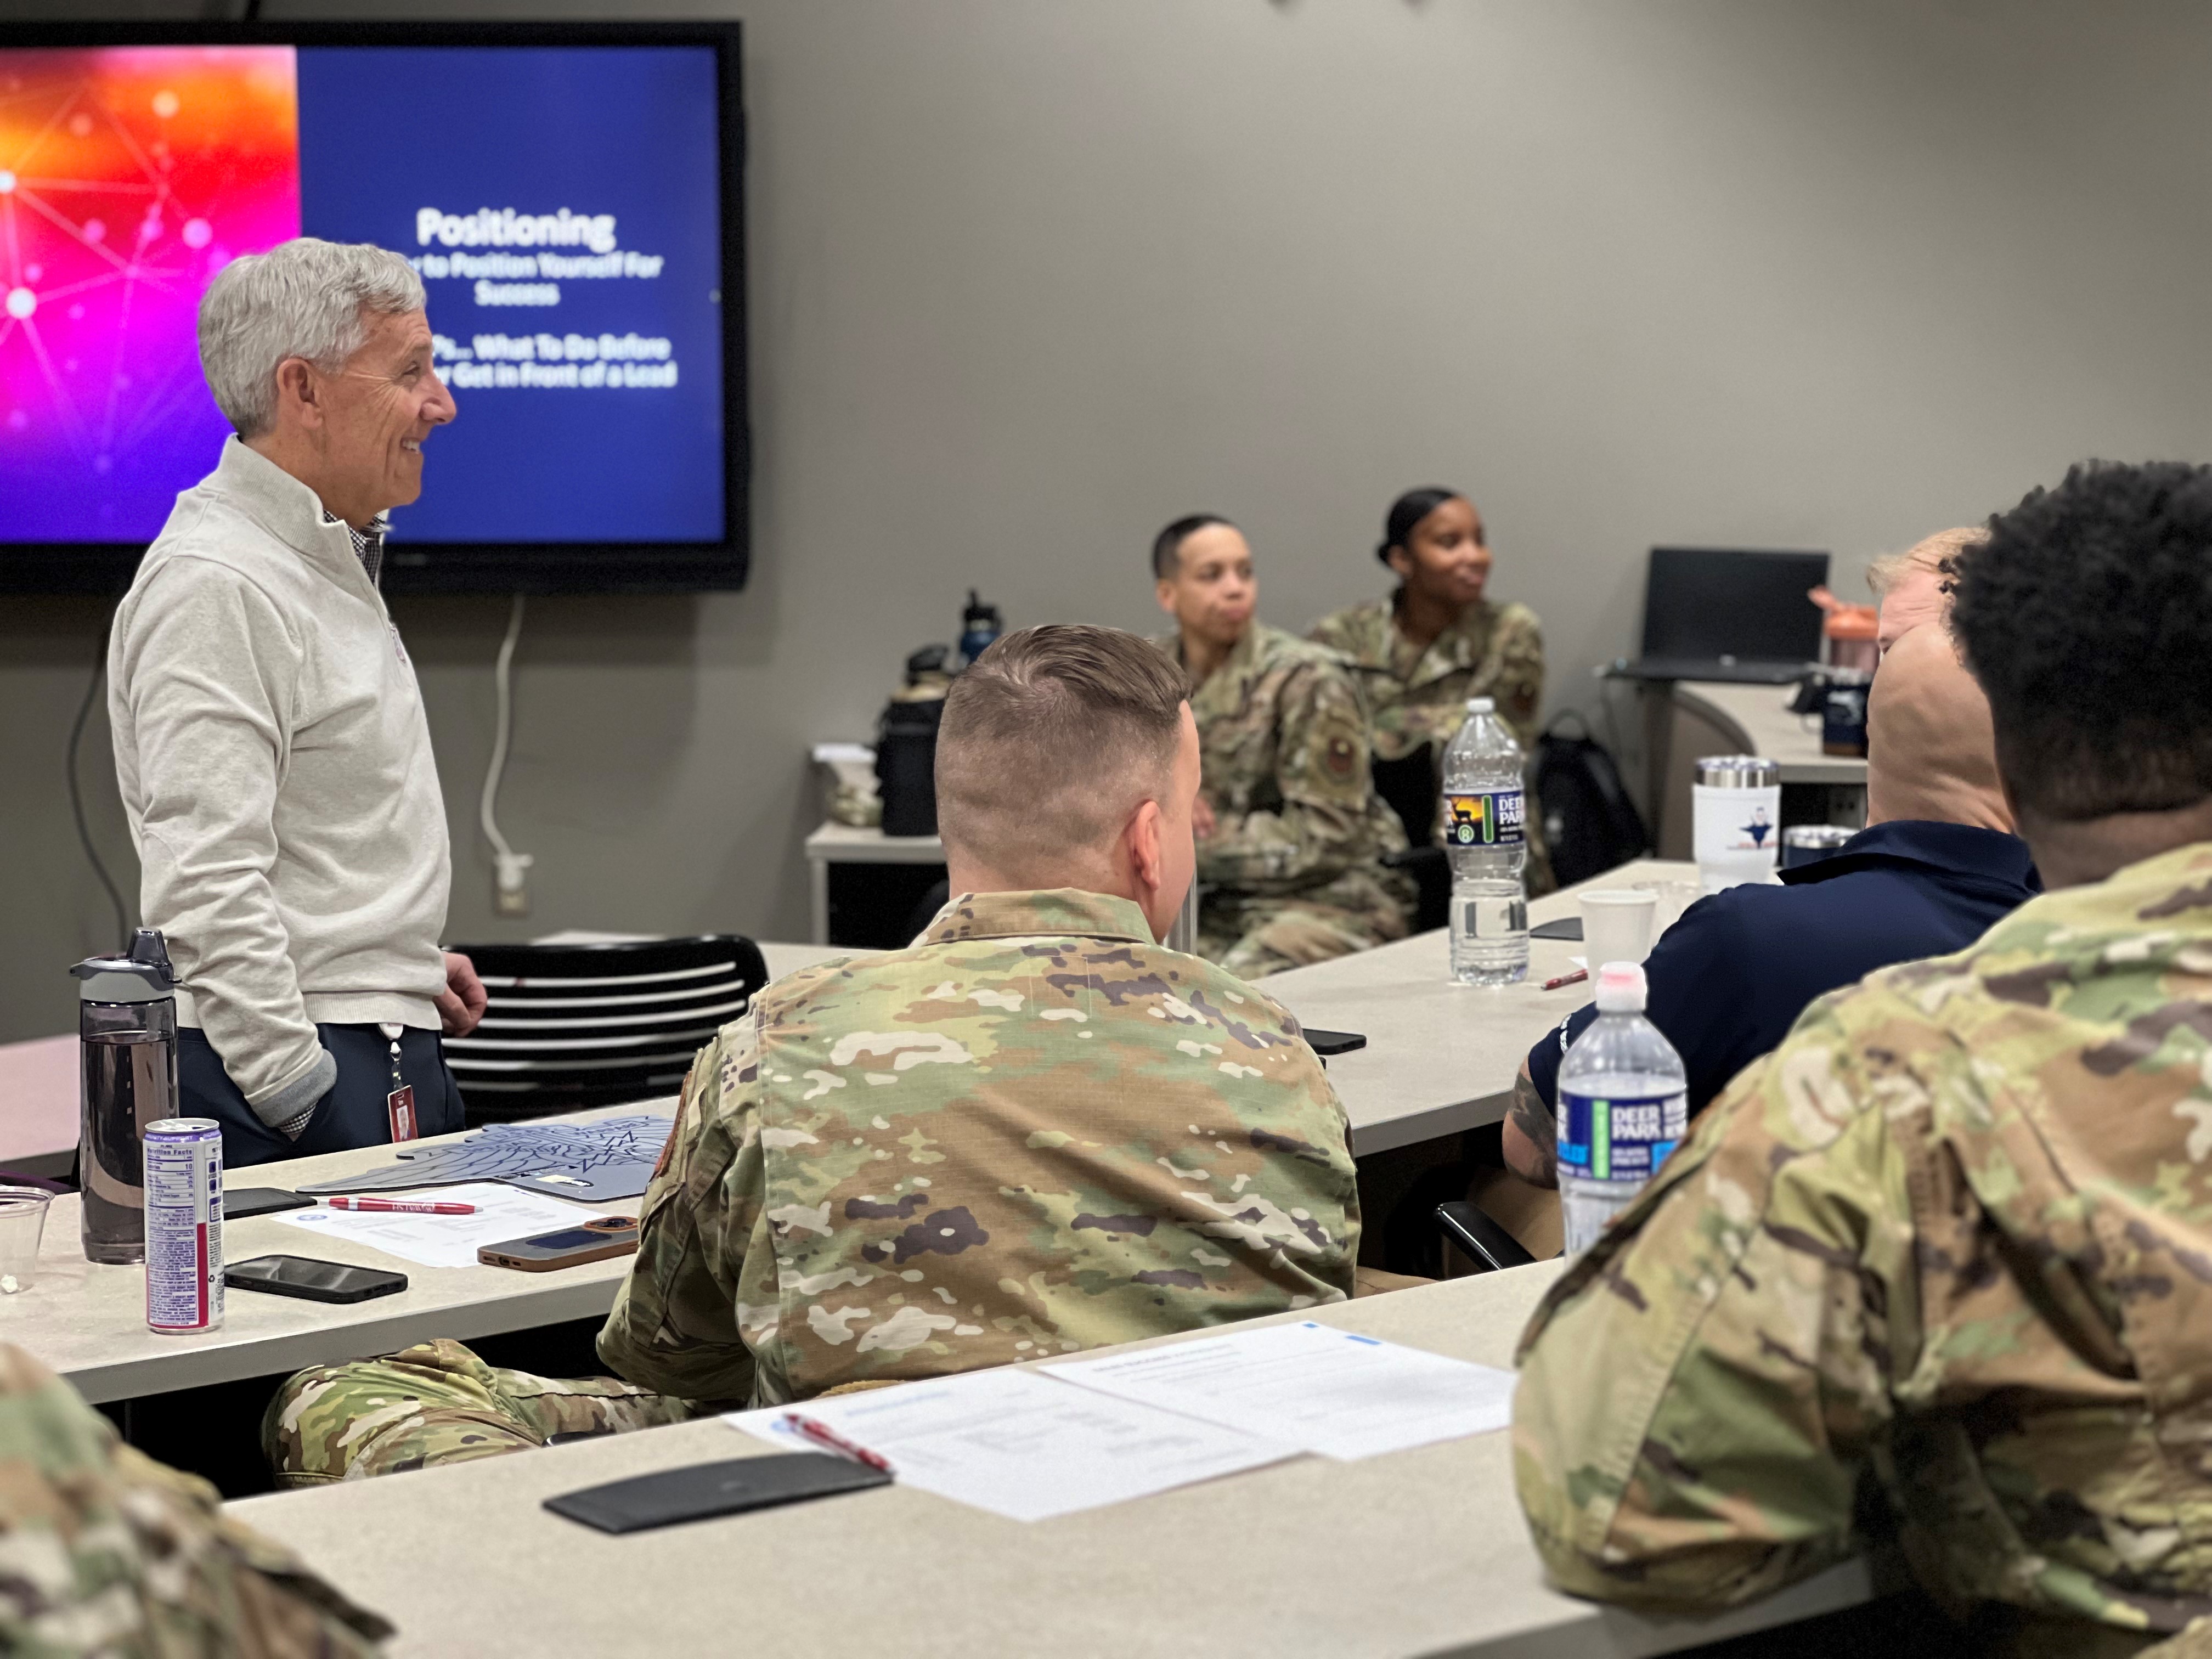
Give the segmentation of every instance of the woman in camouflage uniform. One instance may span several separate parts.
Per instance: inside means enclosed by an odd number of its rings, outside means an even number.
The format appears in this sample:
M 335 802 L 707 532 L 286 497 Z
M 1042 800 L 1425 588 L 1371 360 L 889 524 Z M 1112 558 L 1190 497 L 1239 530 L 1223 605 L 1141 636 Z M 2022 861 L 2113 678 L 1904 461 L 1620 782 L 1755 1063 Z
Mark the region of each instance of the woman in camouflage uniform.
M 1492 560 L 1480 514 L 1465 495 L 1443 488 L 1407 491 L 1391 507 L 1376 556 L 1401 579 L 1393 596 L 1351 606 L 1315 623 L 1308 636 L 1343 653 L 1354 665 L 1371 721 L 1373 754 L 1379 763 L 1395 763 L 1425 749 L 1434 769 L 1463 721 L 1468 698 L 1487 695 L 1527 754 L 1534 750 L 1544 673 L 1540 626 L 1534 611 L 1520 603 L 1494 604 L 1485 594 Z M 1554 884 L 1540 834 L 1541 817 L 1532 794 L 1528 805 L 1529 891 L 1550 891 Z

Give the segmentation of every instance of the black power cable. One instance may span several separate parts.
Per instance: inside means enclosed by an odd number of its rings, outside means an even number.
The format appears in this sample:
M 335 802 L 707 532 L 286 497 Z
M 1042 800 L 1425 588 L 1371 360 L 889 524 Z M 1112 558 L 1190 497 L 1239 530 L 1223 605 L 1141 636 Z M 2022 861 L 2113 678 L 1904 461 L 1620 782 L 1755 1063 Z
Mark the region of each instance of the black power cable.
M 78 760 L 82 737 L 96 696 L 104 682 L 109 629 L 103 629 L 91 680 L 76 714 L 68 742 L 66 769 L 69 796 L 79 842 L 108 896 L 114 912 L 118 951 L 128 952 L 132 932 L 123 898 L 97 850 L 89 831 L 78 778 Z

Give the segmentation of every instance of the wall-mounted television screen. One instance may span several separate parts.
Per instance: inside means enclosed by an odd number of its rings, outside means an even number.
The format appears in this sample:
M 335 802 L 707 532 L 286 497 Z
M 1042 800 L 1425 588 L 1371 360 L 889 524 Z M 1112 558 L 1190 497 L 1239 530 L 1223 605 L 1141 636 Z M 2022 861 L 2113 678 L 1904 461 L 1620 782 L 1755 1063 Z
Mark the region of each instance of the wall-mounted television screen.
M 739 25 L 36 24 L 0 33 L 0 590 L 118 591 L 182 491 L 212 470 L 229 431 L 200 374 L 194 319 L 208 281 L 231 259 L 301 234 L 382 246 L 404 254 L 424 279 L 436 362 L 459 411 L 427 445 L 423 495 L 392 514 L 384 581 L 391 591 L 724 589 L 743 586 L 748 556 Z

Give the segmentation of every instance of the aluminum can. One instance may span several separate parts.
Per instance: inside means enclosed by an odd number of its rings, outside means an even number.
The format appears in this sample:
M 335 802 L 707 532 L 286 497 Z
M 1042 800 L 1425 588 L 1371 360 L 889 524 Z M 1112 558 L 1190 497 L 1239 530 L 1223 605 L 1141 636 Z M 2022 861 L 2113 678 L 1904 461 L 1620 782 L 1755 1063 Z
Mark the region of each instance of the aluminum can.
M 183 1334 L 220 1329 L 223 1320 L 222 1127 L 211 1118 L 171 1118 L 149 1124 L 143 1133 L 145 1207 L 147 1323 L 156 1333 Z

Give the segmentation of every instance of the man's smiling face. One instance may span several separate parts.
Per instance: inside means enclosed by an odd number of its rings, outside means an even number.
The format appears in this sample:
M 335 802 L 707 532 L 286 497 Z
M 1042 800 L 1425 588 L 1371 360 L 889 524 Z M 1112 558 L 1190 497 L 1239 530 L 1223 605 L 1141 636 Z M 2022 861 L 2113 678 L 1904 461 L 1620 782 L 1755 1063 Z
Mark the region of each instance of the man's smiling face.
M 367 338 L 336 375 L 321 377 L 325 390 L 322 492 L 325 508 L 359 526 L 391 507 L 414 502 L 422 492 L 422 442 L 434 428 L 455 418 L 455 402 L 432 366 L 432 336 L 423 311 L 370 315 Z

